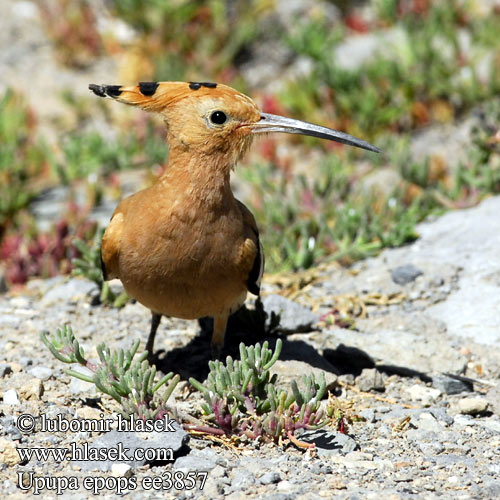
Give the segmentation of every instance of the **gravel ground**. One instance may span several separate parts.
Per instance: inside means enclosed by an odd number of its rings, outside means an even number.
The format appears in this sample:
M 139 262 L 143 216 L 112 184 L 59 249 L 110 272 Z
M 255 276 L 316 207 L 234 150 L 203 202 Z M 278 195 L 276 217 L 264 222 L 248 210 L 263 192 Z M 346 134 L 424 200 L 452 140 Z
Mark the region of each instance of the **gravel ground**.
M 86 280 L 61 278 L 32 281 L 24 292 L 0 296 L 0 390 L 4 397 L 0 407 L 1 496 L 25 499 L 17 484 L 19 471 L 34 471 L 34 477 L 74 477 L 81 487 L 78 492 L 67 489 L 59 498 L 87 498 L 93 495 L 82 487 L 85 477 L 107 479 L 110 489 L 99 491 L 102 497 L 115 498 L 119 478 L 133 488 L 125 493 L 128 498 L 267 498 L 272 499 L 333 497 L 344 498 L 495 498 L 500 496 L 499 462 L 500 440 L 500 320 L 498 316 L 499 222 L 500 197 L 488 199 L 476 208 L 453 212 L 418 227 L 421 238 L 411 246 L 389 250 L 346 271 L 330 265 L 297 275 L 270 277 L 265 284 L 264 308 L 280 310 L 284 348 L 275 371 L 285 380 L 312 370 L 326 370 L 330 386 L 344 409 L 360 419 L 350 426 L 347 436 L 327 430 L 314 458 L 290 445 L 246 444 L 233 448 L 178 432 L 165 437 L 176 439 L 174 460 L 166 464 L 134 464 L 120 468 L 116 462 L 100 462 L 98 471 L 91 470 L 95 464 L 33 460 L 22 464 L 14 448 L 70 447 L 101 439 L 105 447 L 121 439 L 112 433 L 86 432 L 40 432 L 22 435 L 14 424 L 20 414 L 89 418 L 115 417 L 117 408 L 112 399 L 96 393 L 94 387 L 65 375 L 65 366 L 53 358 L 38 338 L 41 330 L 53 331 L 68 321 L 89 353 L 103 338 L 110 347 L 129 347 L 136 337 L 146 341 L 150 313 L 138 304 L 130 303 L 120 310 L 90 305 L 96 287 Z M 162 323 L 157 339 L 157 367 L 163 371 L 177 371 L 185 382 L 188 376 L 206 377 L 210 335 L 195 322 L 167 319 Z M 208 471 L 208 477 L 203 490 L 164 491 L 148 488 L 147 480 L 169 472 Z M 174 394 L 177 407 L 191 412 L 200 395 L 188 391 L 183 381 Z M 226 353 L 235 353 L 240 339 L 250 344 L 263 338 L 233 330 L 228 336 Z M 331 325 L 327 314 L 334 309 L 354 318 L 354 330 Z M 54 490 L 43 490 L 44 498 L 56 497 Z M 155 437 L 164 443 L 165 435 Z
M 62 490 L 64 478 L 71 478 L 58 498 L 92 498 L 89 488 L 103 480 L 109 488 L 99 491 L 100 498 L 116 498 L 118 488 L 127 483 L 126 498 L 262 498 L 279 500 L 301 498 L 500 498 L 500 385 L 500 287 L 499 225 L 500 198 L 491 198 L 475 208 L 451 213 L 418 227 L 422 238 L 410 246 L 386 251 L 347 270 L 330 265 L 295 275 L 268 277 L 264 285 L 266 310 L 280 309 L 283 353 L 274 369 L 285 382 L 309 371 L 326 370 L 328 383 L 343 408 L 357 418 L 345 435 L 329 431 L 317 440 L 318 452 L 313 458 L 291 445 L 246 444 L 240 447 L 229 447 L 177 431 L 173 433 L 132 433 L 122 438 L 114 432 L 39 432 L 23 435 L 16 426 L 18 415 L 91 419 L 116 418 L 117 407 L 113 400 L 96 392 L 94 386 L 68 376 L 62 363 L 54 359 L 38 338 L 41 330 L 53 331 L 69 321 L 80 341 L 95 358 L 95 346 L 104 340 L 111 348 L 128 348 L 137 337 L 146 342 L 150 315 L 141 305 L 130 303 L 120 310 L 91 305 L 96 287 L 83 279 L 60 278 L 30 282 L 26 290 L 0 294 L 0 498 L 34 497 L 33 487 L 27 494 L 18 487 L 18 472 L 33 472 L 33 484 L 45 477 L 44 498 L 56 498 L 57 479 Z M 113 81 L 119 70 L 117 62 L 102 58 L 83 71 L 70 71 L 55 63 L 50 43 L 43 32 L 34 2 L 0 0 L 7 28 L 0 32 L 0 65 L 4 84 L 25 93 L 40 119 L 40 130 L 50 140 L 55 140 L 53 118 L 71 127 L 72 119 L 58 94 L 70 86 L 77 95 L 86 96 L 88 82 Z M 189 375 L 202 380 L 208 372 L 209 332 L 196 323 L 164 318 L 156 341 L 158 370 L 179 372 L 183 380 L 174 394 L 176 407 L 192 412 L 201 396 L 186 389 Z M 98 464 L 53 459 L 21 461 L 15 448 L 81 447 L 87 443 L 106 448 L 116 445 L 120 438 L 135 447 L 167 446 L 175 450 L 174 459 L 166 464 L 102 462 Z M 457 127 L 432 127 L 412 141 L 411 151 L 414 158 L 430 153 L 447 157 L 451 165 L 458 158 L 474 116 Z M 289 61 L 286 53 L 255 52 L 251 67 L 256 86 L 269 86 L 270 60 L 274 68 Z M 209 472 L 203 490 L 199 489 L 201 475 L 194 490 L 166 490 L 168 473 Z M 226 353 L 235 354 L 240 340 L 250 344 L 264 339 L 235 322 L 227 340 Z M 369 37 L 357 37 L 355 47 L 346 43 L 349 61 L 358 61 L 374 44 Z M 290 76 L 309 71 L 299 59 Z M 44 207 L 58 214 L 54 200 L 47 200 Z M 164 480 L 157 490 L 149 484 L 156 476 Z M 91 129 L 108 130 L 97 118 Z M 349 329 L 340 327 L 347 319 L 355 324 Z M 79 491 L 70 490 L 70 481 L 79 483 Z M 287 10 L 292 8 L 291 2 L 277 2 Z

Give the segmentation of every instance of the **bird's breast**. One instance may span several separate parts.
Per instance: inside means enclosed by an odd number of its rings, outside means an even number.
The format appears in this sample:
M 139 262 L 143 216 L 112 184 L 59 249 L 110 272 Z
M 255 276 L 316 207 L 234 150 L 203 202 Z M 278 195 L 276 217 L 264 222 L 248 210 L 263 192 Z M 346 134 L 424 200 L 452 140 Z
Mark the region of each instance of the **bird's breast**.
M 245 239 L 245 230 L 239 210 L 207 214 L 200 213 L 174 205 L 170 210 L 144 216 L 134 224 L 129 224 L 122 242 L 119 265 L 120 277 L 128 293 L 144 305 L 158 313 L 187 319 L 216 314 L 240 306 L 246 295 L 246 288 L 238 260 L 239 250 Z

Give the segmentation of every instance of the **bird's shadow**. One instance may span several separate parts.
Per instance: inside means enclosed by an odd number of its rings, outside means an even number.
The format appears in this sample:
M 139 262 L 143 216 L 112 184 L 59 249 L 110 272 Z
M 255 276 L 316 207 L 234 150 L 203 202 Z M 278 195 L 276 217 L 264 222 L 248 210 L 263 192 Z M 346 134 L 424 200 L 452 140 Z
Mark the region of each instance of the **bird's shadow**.
M 211 348 L 210 344 L 214 322 L 209 318 L 199 319 L 200 333 L 187 344 L 167 352 L 161 350 L 154 353 L 153 364 L 164 373 L 172 371 L 179 374 L 182 379 L 186 380 L 192 377 L 202 381 L 207 377 L 209 370 L 208 362 L 211 358 Z M 258 300 L 253 310 L 244 306 L 229 318 L 226 334 L 224 348 L 220 359 L 225 360 L 229 355 L 234 359 L 240 359 L 239 344 L 251 345 L 268 341 L 270 349 L 274 349 L 278 338 L 276 318 L 269 318 Z M 300 340 L 289 341 L 282 335 L 283 345 L 280 357 L 281 360 L 298 360 L 307 362 L 312 366 L 336 373 L 335 368 L 309 344 Z
M 213 321 L 210 317 L 199 319 L 200 333 L 187 344 L 167 352 L 160 350 L 154 353 L 153 362 L 160 371 L 167 372 L 172 371 L 179 374 L 181 378 L 186 380 L 193 377 L 199 380 L 204 380 L 208 374 L 209 370 L 208 362 L 211 358 L 211 340 L 213 328 Z M 273 349 L 277 338 L 273 331 L 273 326 L 266 322 L 266 314 L 260 302 L 258 302 L 255 309 L 248 309 L 245 305 L 229 317 L 225 339 L 225 344 L 220 358 L 224 361 L 229 354 L 233 359 L 240 359 L 239 345 L 242 341 L 246 345 L 251 345 L 268 340 Z
M 427 374 L 407 367 L 389 364 L 376 364 L 372 357 L 364 350 L 351 346 L 340 344 L 334 349 L 325 348 L 322 356 L 311 344 L 301 340 L 289 340 L 284 336 L 279 336 L 275 321 L 268 321 L 267 314 L 258 301 L 254 309 L 249 309 L 244 306 L 229 318 L 221 359 L 225 360 L 228 355 L 235 359 L 240 359 L 239 344 L 251 345 L 268 341 L 270 349 L 274 349 L 278 338 L 282 339 L 282 351 L 279 359 L 284 361 L 291 360 L 303 361 L 312 366 L 337 375 L 351 374 L 357 376 L 366 368 L 374 368 L 389 375 L 396 374 L 403 377 L 415 377 L 427 382 L 431 380 Z M 187 344 L 169 351 L 159 350 L 154 353 L 153 363 L 157 369 L 165 373 L 171 372 L 178 373 L 183 380 L 187 380 L 191 377 L 201 381 L 205 380 L 209 372 L 209 362 L 211 358 L 211 339 L 213 327 L 213 321 L 209 318 L 199 319 L 200 333 Z

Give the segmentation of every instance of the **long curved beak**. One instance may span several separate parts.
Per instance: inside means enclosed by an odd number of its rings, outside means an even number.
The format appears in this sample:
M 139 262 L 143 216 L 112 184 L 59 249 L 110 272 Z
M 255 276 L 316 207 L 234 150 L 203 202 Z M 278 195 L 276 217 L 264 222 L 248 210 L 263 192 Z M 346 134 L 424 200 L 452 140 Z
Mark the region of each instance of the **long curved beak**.
M 348 134 L 325 127 L 303 121 L 288 118 L 276 115 L 265 113 L 261 113 L 261 120 L 252 124 L 252 133 L 256 134 L 274 132 L 282 132 L 310 136 L 334 141 L 368 150 L 374 152 L 380 153 L 381 150 L 367 142 L 356 138 Z

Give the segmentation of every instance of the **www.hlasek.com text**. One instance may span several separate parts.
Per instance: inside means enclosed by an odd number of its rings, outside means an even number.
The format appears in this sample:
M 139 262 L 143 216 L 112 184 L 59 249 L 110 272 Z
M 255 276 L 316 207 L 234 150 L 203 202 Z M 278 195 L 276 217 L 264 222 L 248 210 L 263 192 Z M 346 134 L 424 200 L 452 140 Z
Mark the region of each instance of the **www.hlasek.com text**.
M 17 452 L 22 464 L 30 463 L 33 459 L 38 462 L 45 462 L 49 461 L 62 462 L 66 460 L 77 461 L 114 461 L 123 462 L 144 460 L 148 462 L 160 461 L 161 462 L 174 460 L 174 453 L 172 448 L 137 448 L 132 451 L 128 448 L 124 446 L 122 442 L 118 442 L 116 446 L 105 448 L 90 447 L 88 443 L 84 443 L 78 447 L 76 443 L 70 443 L 70 447 L 52 448 L 22 448 L 18 447 Z

